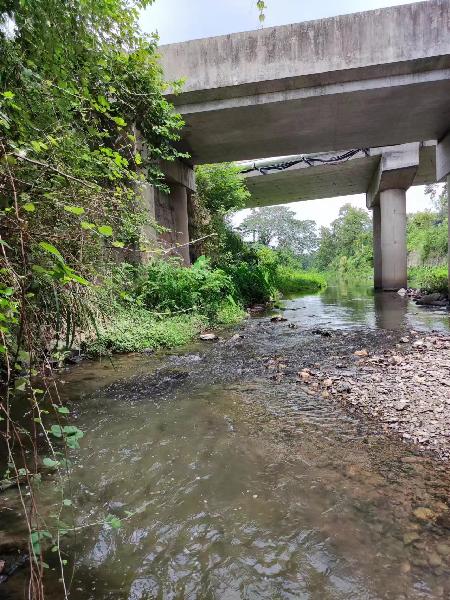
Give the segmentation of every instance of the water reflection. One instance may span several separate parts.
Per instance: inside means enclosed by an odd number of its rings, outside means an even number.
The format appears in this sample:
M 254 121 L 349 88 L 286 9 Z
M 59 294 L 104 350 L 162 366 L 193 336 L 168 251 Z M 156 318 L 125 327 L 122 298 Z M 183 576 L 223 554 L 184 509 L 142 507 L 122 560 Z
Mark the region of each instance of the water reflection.
M 373 296 L 374 300 L 375 323 L 378 328 L 392 330 L 403 329 L 406 325 L 406 316 L 408 309 L 409 299 L 394 292 L 375 292 Z
M 303 327 L 322 327 L 334 329 L 356 329 L 362 327 L 373 329 L 401 330 L 408 327 L 420 330 L 425 329 L 434 329 L 445 331 L 450 330 L 450 315 L 444 308 L 439 310 L 416 306 L 414 302 L 394 292 L 376 292 L 365 282 L 332 281 L 321 294 L 289 298 L 283 304 L 286 315 L 290 320 Z
M 72 487 L 79 531 L 66 545 L 68 559 L 75 569 L 70 600 L 431 600 L 450 597 L 450 485 L 448 469 L 412 453 L 407 447 L 381 434 L 316 394 L 310 395 L 290 379 L 270 380 L 266 371 L 255 368 L 258 360 L 275 354 L 286 357 L 288 343 L 292 354 L 313 361 L 323 357 L 323 346 L 340 337 L 323 338 L 304 331 L 307 326 L 356 330 L 356 334 L 346 332 L 344 339 L 364 335 L 373 341 L 375 329 L 447 327 L 448 315 L 422 311 L 396 294 L 375 294 L 365 285 L 351 287 L 339 283 L 319 295 L 287 300 L 285 312 L 291 322 L 298 322 L 298 330 L 271 324 L 266 317 L 245 324 L 243 343 L 194 346 L 179 355 L 122 356 L 111 362 L 88 363 L 66 374 L 66 395 L 78 426 L 87 433 L 74 459 Z M 50 600 L 62 598 L 56 571 L 48 570 L 47 594 Z M 11 600 L 23 598 L 24 581 L 17 575 L 7 585 Z M 100 524 L 109 513 L 125 519 L 118 531 Z M 424 521 L 413 514 L 421 506 L 433 514 L 433 521 Z M 55 564 L 51 554 L 48 559 L 51 569 Z

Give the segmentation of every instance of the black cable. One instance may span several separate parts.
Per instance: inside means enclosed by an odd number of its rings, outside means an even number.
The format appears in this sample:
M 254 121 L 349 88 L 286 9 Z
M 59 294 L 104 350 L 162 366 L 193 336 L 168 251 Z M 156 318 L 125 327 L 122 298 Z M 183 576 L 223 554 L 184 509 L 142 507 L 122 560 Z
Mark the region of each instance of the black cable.
M 312 166 L 316 163 L 327 164 L 335 164 L 341 162 L 345 162 L 360 152 L 364 152 L 365 156 L 369 156 L 369 149 L 364 148 L 362 149 L 356 149 L 348 151 L 344 154 L 333 156 L 329 158 L 321 158 L 317 156 L 303 156 L 297 160 L 278 163 L 261 167 L 257 167 L 255 163 L 252 168 L 241 171 L 242 174 L 245 174 L 257 171 L 264 175 L 266 175 L 269 171 L 276 170 L 280 171 L 285 170 L 302 163 Z

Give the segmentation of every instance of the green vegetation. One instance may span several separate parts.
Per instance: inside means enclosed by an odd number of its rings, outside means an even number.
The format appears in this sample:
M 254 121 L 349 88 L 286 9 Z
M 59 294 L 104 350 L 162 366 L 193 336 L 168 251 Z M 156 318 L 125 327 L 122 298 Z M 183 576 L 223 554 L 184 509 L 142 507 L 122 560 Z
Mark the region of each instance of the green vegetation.
M 413 267 L 408 271 L 409 285 L 414 288 L 420 289 L 429 293 L 436 292 L 444 294 L 448 293 L 448 266 L 434 267 L 428 267 Z
M 228 215 L 237 208 L 241 208 L 249 195 L 236 166 L 229 164 L 197 167 L 197 192 L 191 217 L 191 235 L 196 238 L 208 237 L 193 248 L 193 255 L 199 255 L 191 268 L 183 268 L 177 259 L 161 260 L 155 259 L 146 265 L 123 264 L 112 269 L 104 284 L 96 293 L 96 314 L 101 315 L 86 344 L 89 353 L 125 352 L 179 345 L 189 341 L 205 328 L 238 323 L 245 315 L 245 307 L 255 303 L 264 303 L 278 298 L 281 293 L 301 293 L 318 291 L 326 285 L 324 277 L 317 273 L 302 271 L 305 249 L 300 242 L 300 235 L 291 237 L 295 242 L 294 251 L 285 243 L 279 248 L 272 248 L 261 243 L 248 243 L 233 231 L 228 221 Z M 286 239 L 290 239 L 284 219 L 278 219 L 279 227 L 283 227 Z
M 246 238 L 263 245 L 275 247 L 277 251 L 295 257 L 296 263 L 296 268 L 307 268 L 311 266 L 311 259 L 318 244 L 318 239 L 315 222 L 311 220 L 298 220 L 293 211 L 284 206 L 270 206 L 252 210 L 249 216 L 244 219 L 239 228 L 240 233 Z
M 433 206 L 432 210 L 415 213 L 408 218 L 407 235 L 408 250 L 411 264 L 408 275 L 410 286 L 429 292 L 438 292 L 448 294 L 448 277 L 447 264 L 448 242 L 448 193 L 447 186 L 433 185 L 427 187 L 425 192 L 431 199 Z
M 177 346 L 188 342 L 207 326 L 230 325 L 242 319 L 246 314 L 238 300 L 235 287 L 230 277 L 221 270 L 211 268 L 209 260 L 201 256 L 191 268 L 184 268 L 176 258 L 165 261 L 157 260 L 145 266 L 122 265 L 114 269 L 110 280 L 99 292 L 98 304 L 101 317 L 97 322 L 97 326 L 86 345 L 91 354 L 115 352 L 126 352 Z
M 278 289 L 284 294 L 304 293 L 311 292 L 317 292 L 326 287 L 326 279 L 323 274 L 311 271 L 305 272 L 293 270 L 289 267 L 281 266 L 278 270 L 276 284 Z
M 196 172 L 198 193 L 195 199 L 192 224 L 192 236 L 198 238 L 207 235 L 213 236 L 194 249 L 197 254 L 210 257 L 212 267 L 219 269 L 229 276 L 235 288 L 235 301 L 243 306 L 270 301 L 278 297 L 280 293 L 311 291 L 319 289 L 317 274 L 312 274 L 310 280 L 304 270 L 311 252 L 317 241 L 312 221 L 297 221 L 293 212 L 283 207 L 271 207 L 254 210 L 238 229 L 239 234 L 233 231 L 229 219 L 231 213 L 243 207 L 249 194 L 236 166 L 229 164 L 197 167 Z M 320 286 L 325 285 L 323 278 Z
M 321 228 L 319 247 L 313 259 L 313 264 L 317 270 L 339 276 L 367 277 L 371 274 L 373 267 L 372 228 L 371 218 L 369 212 L 346 204 L 339 210 L 339 216 L 330 226 Z
M 53 548 L 64 592 L 60 597 L 68 598 L 64 573 L 66 561 L 60 550 L 60 539 L 71 528 L 63 522 L 70 502 L 64 495 L 67 473 L 66 448 L 76 448 L 83 433 L 66 421 L 70 410 L 62 405 L 56 382 L 49 377 L 52 365 L 69 351 L 80 331 L 94 327 L 98 291 L 115 261 L 115 255 L 120 248 L 152 256 L 158 248 L 140 235 L 146 219 L 138 192 L 144 180 L 162 186 L 159 159 L 173 160 L 180 155 L 174 145 L 183 122 L 164 97 L 164 84 L 156 53 L 156 38 L 141 34 L 138 23 L 139 11 L 152 0 L 65 0 L 27 1 L 5 0 L 0 9 L 0 285 L 0 354 L 3 380 L 2 417 L 6 431 L 7 458 L 2 478 L 19 484 L 25 480 L 28 486 L 26 496 L 22 496 L 24 519 L 29 535 L 30 573 L 29 597 L 38 600 L 45 598 L 43 581 L 46 564 L 44 539 Z M 60 502 L 46 519 L 41 514 L 33 485 L 41 479 L 37 448 L 44 454 L 43 466 L 52 470 Z M 10 409 L 16 393 L 27 398 L 22 415 L 13 414 Z M 181 324 L 172 337 L 180 340 L 184 330 Z M 45 370 L 47 377 L 38 384 L 35 377 Z

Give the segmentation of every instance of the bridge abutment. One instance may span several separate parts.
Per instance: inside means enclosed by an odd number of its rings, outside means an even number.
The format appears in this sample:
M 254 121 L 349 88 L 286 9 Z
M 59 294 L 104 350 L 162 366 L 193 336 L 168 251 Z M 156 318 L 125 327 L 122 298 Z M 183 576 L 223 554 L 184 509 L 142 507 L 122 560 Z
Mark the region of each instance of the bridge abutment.
M 175 251 L 182 258 L 183 262 L 186 266 L 190 266 L 189 237 L 188 204 L 188 190 L 183 184 L 170 184 L 170 200 L 173 209 L 175 230 L 175 237 L 177 247 Z

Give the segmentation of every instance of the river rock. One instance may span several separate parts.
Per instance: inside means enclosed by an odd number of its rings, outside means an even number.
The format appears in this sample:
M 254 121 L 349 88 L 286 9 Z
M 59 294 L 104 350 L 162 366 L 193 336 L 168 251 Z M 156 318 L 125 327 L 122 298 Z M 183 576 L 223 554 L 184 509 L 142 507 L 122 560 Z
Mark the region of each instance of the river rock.
M 272 317 L 271 317 L 270 321 L 275 323 L 278 322 L 283 322 L 287 321 L 287 318 L 281 315 L 276 315 Z
M 411 566 L 409 562 L 407 561 L 403 561 L 400 567 L 400 571 L 402 574 L 406 574 L 410 572 L 411 570 Z
M 211 341 L 218 340 L 218 336 L 216 334 L 212 333 L 204 333 L 199 336 L 200 340 L 205 341 Z
M 311 379 L 311 375 L 308 371 L 304 370 L 303 370 L 299 372 L 298 375 L 302 380 L 302 381 L 307 382 Z
M 428 561 L 431 567 L 438 567 L 442 565 L 442 560 L 440 556 L 435 552 L 431 552 L 428 556 Z
M 363 350 L 358 350 L 354 352 L 354 355 L 360 357 L 367 357 L 368 355 L 368 351 L 365 349 L 361 349 Z
M 424 507 L 417 507 L 413 512 L 414 516 L 418 519 L 422 521 L 431 521 L 435 518 L 435 514 L 431 509 Z
M 406 532 L 403 536 L 403 541 L 405 545 L 409 545 L 413 543 L 415 541 L 419 539 L 420 539 L 420 535 L 415 531 L 410 531 L 412 532 Z
M 408 406 L 409 402 L 410 401 L 404 400 L 399 400 L 394 406 L 394 408 L 398 411 L 402 411 Z
M 450 554 L 450 546 L 446 544 L 440 543 L 441 544 L 437 544 L 436 549 L 437 552 L 442 556 L 449 556 Z
M 337 388 L 337 392 L 340 393 L 349 393 L 351 390 L 351 385 L 348 383 L 346 382 L 342 382 L 338 384 Z
M 317 328 L 312 330 L 312 334 L 317 335 L 319 335 L 323 337 L 332 337 L 332 333 L 330 331 L 322 329 Z
M 439 293 L 433 293 L 431 294 L 427 294 L 421 297 L 420 299 L 416 300 L 416 304 L 420 305 L 439 306 L 446 306 L 447 302 L 446 297 Z

